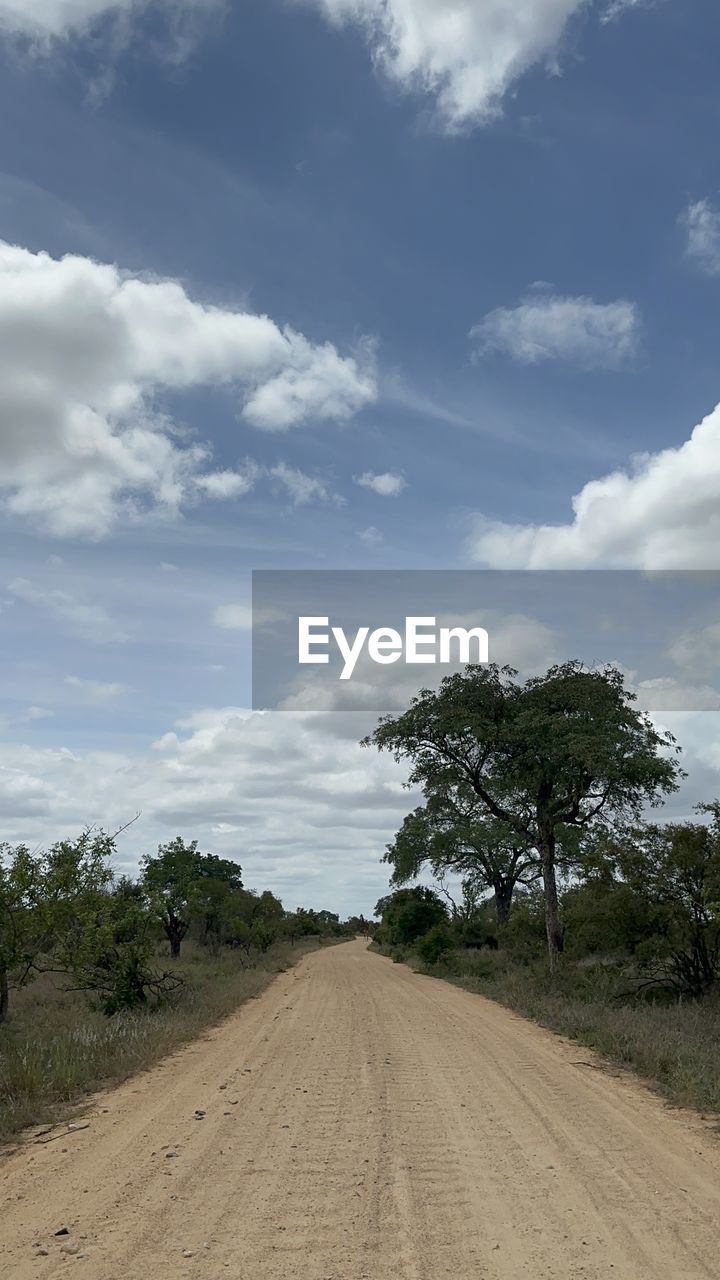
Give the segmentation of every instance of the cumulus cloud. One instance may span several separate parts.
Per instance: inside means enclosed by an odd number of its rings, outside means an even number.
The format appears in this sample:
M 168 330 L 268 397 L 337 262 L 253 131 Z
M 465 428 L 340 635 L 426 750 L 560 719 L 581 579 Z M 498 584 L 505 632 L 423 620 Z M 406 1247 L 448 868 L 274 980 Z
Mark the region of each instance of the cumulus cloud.
M 355 478 L 355 484 L 369 489 L 381 496 L 398 496 L 404 489 L 407 483 L 402 475 L 389 472 L 378 474 L 366 472 Z
M 470 333 L 476 359 L 498 352 L 524 364 L 535 364 L 550 360 L 564 360 L 584 368 L 613 367 L 620 365 L 635 354 L 639 337 L 639 316 L 635 304 L 622 300 L 603 304 L 584 297 L 570 297 L 540 293 L 529 295 L 515 307 L 492 309 Z
M 261 468 L 252 461 L 247 461 L 242 471 L 225 470 L 207 473 L 198 477 L 196 481 L 197 487 L 210 498 L 221 500 L 236 498 L 244 495 L 251 491 L 258 477 L 261 473 Z
M 686 253 L 709 275 L 720 275 L 720 210 L 707 199 L 703 199 L 690 205 L 681 219 L 686 231 L 687 238 Z
M 504 96 L 530 67 L 540 63 L 555 69 L 570 19 L 588 7 L 588 0 L 455 0 L 451 5 L 447 0 L 302 0 L 313 4 L 334 24 L 353 23 L 364 33 L 375 63 L 399 88 L 429 94 L 435 100 L 439 122 L 450 132 L 486 122 L 499 114 Z
M 615 472 L 588 483 L 572 500 L 573 523 L 558 525 L 508 524 L 476 516 L 468 547 L 474 560 L 494 568 L 575 568 L 599 566 L 651 569 L 715 569 L 720 567 L 720 405 L 694 429 L 689 439 L 682 446 L 636 457 L 631 470 Z
M 261 430 L 285 430 L 309 418 L 345 420 L 376 397 L 372 350 L 366 345 L 345 358 L 331 345 L 316 346 L 290 328 L 280 328 L 266 316 L 203 305 L 192 300 L 178 281 L 142 278 L 76 255 L 59 260 L 0 242 L 0 493 L 6 511 L 32 520 L 53 535 L 101 537 L 121 518 L 137 519 L 150 511 L 173 515 L 189 500 L 238 497 L 255 482 L 252 466 L 239 471 L 209 471 L 210 446 L 183 440 L 157 405 L 157 396 L 201 386 L 226 386 L 237 391 L 242 419 Z

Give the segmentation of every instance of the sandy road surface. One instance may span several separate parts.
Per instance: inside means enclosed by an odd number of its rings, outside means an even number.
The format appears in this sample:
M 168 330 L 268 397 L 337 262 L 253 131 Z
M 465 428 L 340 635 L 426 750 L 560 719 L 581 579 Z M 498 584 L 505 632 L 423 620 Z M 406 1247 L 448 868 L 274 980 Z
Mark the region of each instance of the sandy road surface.
M 4 1280 L 48 1280 L 73 1275 L 91 1280 L 155 1280 L 164 1277 L 247 1280 L 508 1280 L 523 1277 L 569 1280 L 694 1280 L 720 1277 L 720 1140 L 698 1117 L 671 1111 L 637 1083 L 588 1066 L 590 1056 L 482 999 L 393 965 L 354 942 L 313 954 L 208 1036 L 141 1077 L 93 1100 L 86 1111 L 91 1127 L 45 1145 L 28 1145 L 0 1162 L 0 1274 Z M 52 1231 L 64 1224 L 72 1234 L 56 1238 Z

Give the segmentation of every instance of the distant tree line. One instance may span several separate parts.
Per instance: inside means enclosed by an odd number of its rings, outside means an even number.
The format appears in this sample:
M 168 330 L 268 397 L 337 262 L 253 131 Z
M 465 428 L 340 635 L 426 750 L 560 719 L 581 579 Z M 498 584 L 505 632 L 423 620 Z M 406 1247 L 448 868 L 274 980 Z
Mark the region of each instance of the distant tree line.
M 289 913 L 270 889 L 259 893 L 244 887 L 239 863 L 200 851 L 196 840 L 187 842 L 179 835 L 142 859 L 140 875 L 135 881 L 114 871 L 115 838 L 102 831 L 87 829 L 76 839 L 59 841 L 47 849 L 32 851 L 25 845 L 0 845 L 0 1023 L 8 1016 L 11 989 L 30 983 L 40 972 L 58 973 L 72 988 L 85 991 L 92 1002 L 110 1016 L 122 1009 L 146 1007 L 168 998 L 185 980 L 175 965 L 159 966 L 161 945 L 165 940 L 171 961 L 178 960 L 186 937 L 216 957 L 224 949 L 232 951 L 243 966 L 283 939 L 292 944 L 305 937 L 340 938 L 367 932 L 367 923 L 359 916 L 342 923 L 336 913 L 302 907 Z

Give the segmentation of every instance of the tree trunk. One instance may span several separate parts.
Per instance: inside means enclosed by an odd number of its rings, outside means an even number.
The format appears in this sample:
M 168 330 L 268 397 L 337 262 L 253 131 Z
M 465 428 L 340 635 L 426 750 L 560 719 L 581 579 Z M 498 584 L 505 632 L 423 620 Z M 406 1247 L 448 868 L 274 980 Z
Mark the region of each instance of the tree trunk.
M 187 931 L 187 925 L 173 912 L 168 909 L 163 922 L 163 928 L 170 945 L 170 954 L 172 958 L 179 958 L 181 951 L 181 943 Z
M 507 923 L 509 916 L 511 907 L 514 888 L 514 881 L 509 881 L 506 879 L 500 879 L 494 883 L 494 897 L 497 922 L 499 929 Z
M 554 970 L 557 957 L 563 950 L 564 937 L 559 914 L 559 905 L 555 869 L 555 841 L 554 834 L 548 834 L 541 839 L 540 847 L 545 903 L 545 916 L 550 972 Z
M 7 1019 L 9 1007 L 9 983 L 7 970 L 3 969 L 0 972 L 0 1023 L 2 1023 Z

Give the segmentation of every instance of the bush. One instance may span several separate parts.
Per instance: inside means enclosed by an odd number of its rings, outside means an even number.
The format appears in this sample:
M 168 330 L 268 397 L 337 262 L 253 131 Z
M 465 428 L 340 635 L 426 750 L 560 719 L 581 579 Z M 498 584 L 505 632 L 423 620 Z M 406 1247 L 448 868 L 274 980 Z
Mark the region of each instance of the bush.
M 436 965 L 452 950 L 455 944 L 453 937 L 448 927 L 443 924 L 437 924 L 416 941 L 415 948 L 418 956 L 423 963 L 429 965 Z
M 447 913 L 444 903 L 433 890 L 423 886 L 416 886 L 409 889 L 401 889 L 379 901 L 376 907 L 376 913 L 382 917 L 382 927 L 388 940 L 391 945 L 413 945 L 417 939 L 437 925 L 447 921 Z

